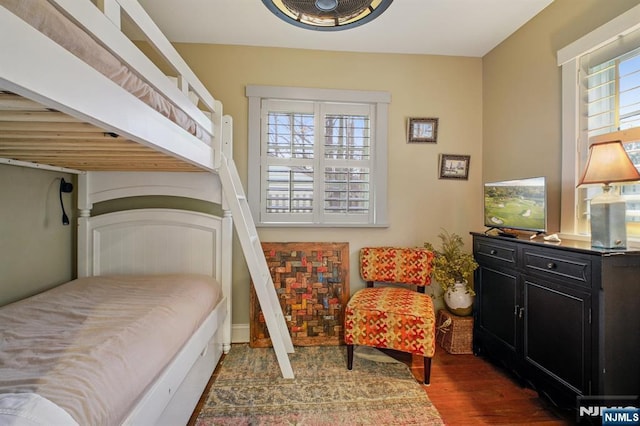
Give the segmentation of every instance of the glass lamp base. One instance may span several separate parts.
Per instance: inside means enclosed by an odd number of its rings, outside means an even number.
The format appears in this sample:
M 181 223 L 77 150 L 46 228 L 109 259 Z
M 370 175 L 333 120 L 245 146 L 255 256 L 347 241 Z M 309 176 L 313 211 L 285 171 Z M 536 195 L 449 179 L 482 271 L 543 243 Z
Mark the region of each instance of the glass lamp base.
M 609 248 L 622 249 L 626 248 L 627 239 L 626 230 L 626 204 L 622 198 L 614 194 L 606 192 L 593 198 L 591 202 L 591 246 L 597 248 Z

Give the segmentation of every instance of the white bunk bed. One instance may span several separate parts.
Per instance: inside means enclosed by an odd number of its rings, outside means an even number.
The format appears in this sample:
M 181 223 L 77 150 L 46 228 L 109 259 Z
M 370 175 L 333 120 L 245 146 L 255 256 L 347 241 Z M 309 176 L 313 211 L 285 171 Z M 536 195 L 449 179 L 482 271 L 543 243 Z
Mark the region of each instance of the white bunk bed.
M 231 159 L 230 134 L 224 135 L 225 128 L 230 132 L 230 119 L 222 116 L 222 105 L 212 97 L 135 0 L 100 0 L 104 14 L 89 0 L 0 0 L 0 51 L 3 57 L 0 69 L 0 154 L 8 164 L 39 163 L 73 170 L 88 171 L 95 170 L 214 171 L 219 168 L 223 153 Z M 121 16 L 126 16 L 160 55 L 174 72 L 179 88 L 121 31 Z M 166 111 L 159 112 L 139 98 L 164 98 L 180 113 L 187 116 L 201 129 L 202 139 L 172 122 L 173 114 Z M 120 76 L 119 64 L 146 85 L 135 94 L 129 93 L 128 76 Z M 95 42 L 97 46 L 73 45 L 85 33 L 83 43 Z M 69 41 L 62 38 L 73 30 L 79 31 Z M 197 107 L 189 98 L 189 93 L 198 98 Z M 98 50 L 113 57 L 94 54 Z M 68 25 L 64 30 L 56 31 L 61 25 Z M 100 70 L 93 68 L 97 62 Z
M 26 166 L 77 174 L 79 187 L 78 277 L 117 274 L 194 272 L 209 274 L 221 282 L 224 297 L 200 328 L 140 398 L 125 420 L 125 424 L 181 424 L 186 421 L 223 352 L 229 350 L 231 335 L 231 244 L 232 222 L 224 200 L 219 171 L 232 155 L 231 119 L 222 113 L 222 106 L 205 88 L 135 0 L 0 0 L 0 164 Z M 15 8 L 31 10 L 36 3 L 55 9 L 128 68 L 146 84 L 196 125 L 199 130 L 195 131 L 173 121 L 173 114 L 159 111 L 22 18 Z M 93 203 L 137 195 L 169 195 L 200 199 L 223 205 L 223 217 L 163 209 L 139 210 L 91 217 Z M 131 22 L 167 63 L 177 81 L 177 86 L 120 30 L 123 16 Z M 214 253 L 209 262 L 156 249 L 167 235 L 180 247 L 191 247 L 190 253 Z M 123 255 L 114 257 L 109 249 L 115 247 Z M 189 94 L 196 94 L 197 105 L 189 100 Z

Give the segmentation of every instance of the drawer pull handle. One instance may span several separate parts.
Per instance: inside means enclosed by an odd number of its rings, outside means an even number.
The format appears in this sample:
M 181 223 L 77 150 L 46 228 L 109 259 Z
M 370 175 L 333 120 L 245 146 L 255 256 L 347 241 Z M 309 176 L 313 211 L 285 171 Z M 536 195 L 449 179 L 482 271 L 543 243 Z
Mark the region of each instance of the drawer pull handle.
M 553 262 L 549 262 L 547 265 L 547 268 L 550 269 L 556 269 L 557 265 Z
M 497 250 L 493 249 L 491 249 L 490 252 L 491 255 L 495 255 L 497 254 Z

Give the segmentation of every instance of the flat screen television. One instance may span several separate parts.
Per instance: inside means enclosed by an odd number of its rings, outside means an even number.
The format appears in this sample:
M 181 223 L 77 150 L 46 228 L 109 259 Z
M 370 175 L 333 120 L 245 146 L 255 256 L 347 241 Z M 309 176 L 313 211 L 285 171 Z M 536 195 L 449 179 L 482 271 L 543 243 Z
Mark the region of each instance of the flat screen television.
M 484 183 L 484 223 L 486 227 L 503 230 L 507 233 L 511 230 L 531 231 L 537 233 L 542 233 L 546 232 L 547 205 L 546 200 L 546 185 L 545 176 Z

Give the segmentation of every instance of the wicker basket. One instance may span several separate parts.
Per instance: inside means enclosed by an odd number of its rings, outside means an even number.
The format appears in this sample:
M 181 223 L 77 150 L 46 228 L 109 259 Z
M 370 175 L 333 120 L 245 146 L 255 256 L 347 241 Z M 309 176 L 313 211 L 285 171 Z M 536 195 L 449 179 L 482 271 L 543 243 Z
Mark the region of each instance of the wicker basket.
M 473 354 L 472 344 L 473 328 L 473 316 L 463 317 L 454 315 L 445 309 L 438 310 L 436 329 L 436 340 L 444 350 L 452 354 Z

